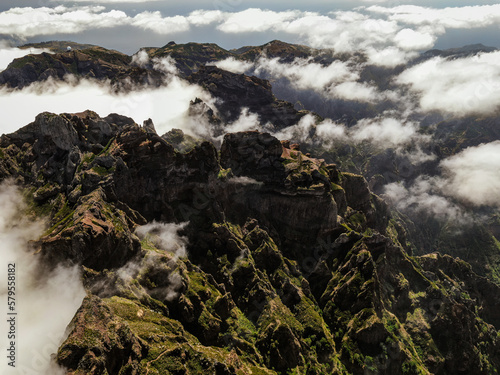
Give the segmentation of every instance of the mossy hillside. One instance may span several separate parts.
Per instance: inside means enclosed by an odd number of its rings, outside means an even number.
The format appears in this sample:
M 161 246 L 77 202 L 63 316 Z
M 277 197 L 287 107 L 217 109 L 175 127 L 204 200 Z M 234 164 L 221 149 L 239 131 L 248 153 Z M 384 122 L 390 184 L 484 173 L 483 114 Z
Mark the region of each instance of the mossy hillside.
M 388 360 L 393 363 L 399 363 L 400 369 L 404 369 L 404 373 L 428 373 L 449 365 L 449 357 L 442 351 L 450 344 L 442 342 L 436 328 L 439 324 L 442 308 L 457 303 L 472 307 L 469 294 L 463 291 L 458 292 L 462 287 L 441 271 L 435 276 L 423 269 L 419 262 L 395 247 L 393 251 L 387 252 L 369 262 L 369 254 L 376 254 L 376 247 L 363 245 L 369 238 L 365 238 L 349 252 L 343 262 L 348 267 L 338 269 L 329 284 L 321 300 L 327 302 L 324 309 L 326 320 L 333 332 L 344 363 L 351 363 L 351 370 L 362 365 L 370 367 L 375 363 Z M 381 285 L 379 279 L 390 269 L 399 269 L 399 273 L 390 277 L 384 276 L 385 283 Z M 483 361 L 484 355 L 477 358 L 483 368 L 491 367 L 491 359 Z M 374 275 L 373 279 L 368 279 L 369 269 L 373 269 Z M 454 285 L 455 293 L 449 294 L 449 284 Z M 472 345 L 478 350 L 481 345 L 479 340 Z M 345 305 L 342 301 L 357 301 L 352 305 Z M 473 330 L 480 331 L 480 323 Z M 366 355 L 369 346 L 372 354 Z M 344 293 L 350 293 L 348 298 Z
M 69 370 L 73 374 L 78 375 L 94 371 L 114 373 L 126 366 L 137 367 L 137 363 L 147 350 L 146 346 L 138 339 L 124 320 L 114 315 L 110 308 L 97 297 L 87 296 L 71 323 L 73 328 L 69 336 L 62 345 L 57 354 L 57 361 Z M 86 353 L 84 360 L 80 361 L 78 355 L 75 359 L 75 350 Z
M 285 143 L 282 156 L 281 161 L 285 168 L 286 175 L 285 185 L 289 188 L 293 188 L 301 190 L 322 191 L 331 191 L 331 182 L 328 180 L 331 178 L 335 179 L 336 175 L 331 177 L 326 163 L 321 159 L 316 159 L 309 156 L 294 148 L 287 148 L 292 147 Z
M 297 271 L 295 262 L 284 258 L 274 242 L 265 231 L 256 226 L 251 230 L 225 222 L 220 228 L 225 228 L 233 237 L 233 243 L 239 243 L 239 248 L 244 249 L 248 244 L 248 250 L 242 252 L 231 268 L 231 275 L 235 283 L 231 292 L 236 304 L 242 311 L 246 329 L 238 333 L 238 339 L 257 343 L 260 354 L 266 363 L 272 363 L 275 355 L 281 356 L 288 339 L 305 337 L 306 341 L 302 344 L 298 355 L 301 360 L 294 365 L 301 374 L 306 363 L 320 372 L 330 368 L 341 368 L 334 356 L 334 345 L 331 335 L 322 318 L 321 313 L 301 289 L 308 282 Z M 209 252 L 215 256 L 221 250 L 213 249 Z M 299 277 L 289 276 L 295 272 Z M 289 270 L 289 266 L 294 267 L 294 271 Z M 270 341 L 275 343 L 269 347 Z
M 498 139 L 495 116 L 471 116 L 461 119 L 446 119 L 433 126 L 420 128 L 419 133 L 425 137 L 432 137 L 426 152 L 439 158 L 421 163 L 415 163 L 405 155 L 406 151 L 410 154 L 416 150 L 411 146 L 407 146 L 402 154 L 391 148 L 383 150 L 367 142 L 354 145 L 339 142 L 326 146 L 321 142 L 303 145 L 303 149 L 329 161 L 333 161 L 344 171 L 360 174 L 366 177 L 371 187 L 377 194 L 382 193 L 385 185 L 394 182 L 404 182 L 405 186 L 411 186 L 414 180 L 422 175 L 439 175 L 439 159 L 453 156 L 467 148 Z M 498 251 L 494 244 L 495 231 L 481 219 L 479 217 L 489 216 L 495 213 L 483 207 L 475 208 L 464 202 L 455 202 L 467 214 L 465 219 L 474 222 L 467 224 L 461 223 L 457 224 L 456 220 L 434 219 L 420 210 L 410 207 L 405 210 L 406 217 L 400 213 L 393 212 L 393 216 L 400 216 L 408 227 L 407 234 L 407 242 L 412 243 L 412 251 L 420 255 L 434 251 L 438 251 L 458 257 L 472 263 L 475 271 L 498 282 L 499 268 Z M 400 243 L 409 251 L 408 244 Z
M 112 373 L 116 367 L 113 362 L 122 361 L 122 371 L 128 368 L 139 374 L 155 374 L 174 373 L 182 368 L 193 374 L 200 374 L 227 369 L 230 373 L 247 374 L 255 373 L 268 374 L 274 373 L 240 357 L 234 352 L 223 348 L 202 346 L 196 338 L 185 331 L 180 323 L 154 311 L 139 303 L 115 296 L 101 301 L 92 296 L 92 306 L 86 303 L 76 319 L 86 319 L 86 328 L 82 331 L 73 331 L 58 353 L 58 361 L 74 371 L 73 374 L 80 374 L 87 370 L 95 370 L 98 366 Z M 89 358 L 75 368 L 71 360 L 71 354 L 75 347 L 82 348 L 93 348 L 95 355 Z M 113 356 L 107 347 L 102 345 L 103 340 L 112 347 L 123 347 L 117 356 Z M 114 335 L 114 329 L 117 329 L 118 336 Z M 131 348 L 127 342 L 134 342 Z

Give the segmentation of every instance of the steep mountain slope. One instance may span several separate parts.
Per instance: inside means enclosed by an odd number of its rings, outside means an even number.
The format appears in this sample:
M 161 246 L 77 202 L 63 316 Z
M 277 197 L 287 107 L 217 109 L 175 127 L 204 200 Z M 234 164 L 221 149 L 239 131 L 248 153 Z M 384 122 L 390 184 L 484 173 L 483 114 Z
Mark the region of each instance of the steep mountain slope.
M 370 192 L 364 177 L 339 171 L 336 166 L 302 153 L 298 145 L 280 141 L 266 133 L 250 132 L 227 134 L 219 152 L 207 141 L 182 154 L 156 133 L 150 121 L 140 127 L 130 119 L 113 113 L 104 119 L 89 111 L 78 114 L 40 114 L 33 123 L 0 139 L 0 180 L 13 179 L 26 191 L 33 212 L 49 216 L 50 226 L 34 247 L 50 266 L 65 261 L 81 266 L 88 295 L 69 326 L 69 335 L 58 350 L 57 361 L 71 374 L 148 374 L 175 373 L 252 374 L 320 374 L 325 373 L 376 374 L 492 374 L 500 365 L 498 333 L 500 287 L 475 274 L 466 262 L 435 254 L 419 257 L 410 256 L 404 228 L 389 212 L 385 203 Z M 166 243 L 162 235 L 175 232 Z

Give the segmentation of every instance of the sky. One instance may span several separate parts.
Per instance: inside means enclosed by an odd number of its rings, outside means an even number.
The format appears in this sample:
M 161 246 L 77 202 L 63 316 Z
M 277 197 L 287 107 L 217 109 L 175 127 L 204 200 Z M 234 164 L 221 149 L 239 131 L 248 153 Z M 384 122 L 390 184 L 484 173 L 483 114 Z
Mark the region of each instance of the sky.
M 217 43 L 227 49 L 236 48 L 246 45 L 258 45 L 276 39 L 318 47 L 333 47 L 343 49 L 366 46 L 379 48 L 390 42 L 407 51 L 434 48 L 449 48 L 471 43 L 480 43 L 500 47 L 500 42 L 496 36 L 500 22 L 500 5 L 490 1 L 463 1 L 458 7 L 456 2 L 446 1 L 427 1 L 413 2 L 376 0 L 354 1 L 258 1 L 226 0 L 173 2 L 169 1 L 112 0 L 101 1 L 79 0 L 18 0 L 14 2 L 4 0 L 0 6 L 0 38 L 10 40 L 17 45 L 25 43 L 52 40 L 70 40 L 78 42 L 97 44 L 131 54 L 144 46 L 162 46 L 172 40 L 181 43 L 192 41 Z

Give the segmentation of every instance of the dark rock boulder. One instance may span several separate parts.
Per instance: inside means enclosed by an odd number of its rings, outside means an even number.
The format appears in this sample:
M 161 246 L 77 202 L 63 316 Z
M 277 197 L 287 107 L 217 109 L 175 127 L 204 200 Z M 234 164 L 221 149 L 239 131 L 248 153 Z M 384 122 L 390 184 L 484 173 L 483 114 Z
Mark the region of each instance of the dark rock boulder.
M 232 172 L 235 176 L 246 176 L 268 184 L 282 184 L 285 177 L 285 168 L 281 162 L 282 146 L 279 140 L 267 133 L 251 132 L 241 132 L 239 133 L 229 133 L 224 136 L 224 141 L 221 147 L 220 156 L 220 163 L 223 168 L 230 168 Z
M 247 108 L 250 112 L 259 114 L 259 119 L 262 124 L 271 123 L 275 128 L 279 129 L 296 124 L 304 114 L 294 109 L 292 104 L 287 102 L 278 100 L 274 97 L 269 81 L 252 76 L 247 76 L 243 74 L 237 74 L 226 71 L 213 66 L 201 66 L 199 70 L 188 78 L 189 82 L 198 84 L 204 88 L 215 97 L 220 99 L 216 104 L 220 117 L 224 122 L 229 123 L 233 122 L 238 119 L 243 108 Z

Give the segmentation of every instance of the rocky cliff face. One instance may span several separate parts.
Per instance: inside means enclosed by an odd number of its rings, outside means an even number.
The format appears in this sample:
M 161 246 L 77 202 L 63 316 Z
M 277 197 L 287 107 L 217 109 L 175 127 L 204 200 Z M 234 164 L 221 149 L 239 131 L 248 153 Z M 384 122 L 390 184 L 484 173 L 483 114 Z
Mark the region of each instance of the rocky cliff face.
M 198 71 L 190 76 L 188 80 L 201 86 L 209 92 L 215 97 L 221 99 L 216 105 L 222 120 L 227 123 L 235 121 L 240 115 L 242 108 L 246 108 L 253 113 L 258 113 L 261 124 L 271 123 L 276 129 L 280 129 L 297 124 L 301 117 L 308 113 L 305 111 L 297 111 L 291 103 L 276 99 L 272 92 L 269 81 L 246 75 L 232 73 L 218 68 L 214 66 L 202 66 Z
M 175 136 L 159 137 L 150 121 L 139 127 L 131 119 L 115 114 L 102 118 L 89 111 L 78 114 L 40 114 L 33 123 L 0 139 L 0 180 L 11 178 L 26 191 L 32 212 L 49 217 L 49 227 L 35 246 L 50 264 L 68 262 L 80 266 L 88 296 L 68 327 L 69 335 L 57 352 L 57 361 L 71 374 L 211 373 L 216 374 L 325 374 L 491 374 L 500 366 L 498 285 L 476 275 L 465 261 L 435 254 L 416 258 L 408 254 L 404 226 L 389 214 L 384 202 L 371 193 L 363 177 L 339 171 L 336 166 L 302 153 L 299 145 L 281 142 L 268 134 L 248 132 L 225 135 L 220 152 L 209 142 L 200 142 L 182 153 L 165 140 Z M 162 225 L 174 225 L 188 252 L 181 253 L 159 240 Z M 154 229 L 145 235 L 141 228 L 155 220 Z
M 51 54 L 45 53 L 38 55 L 28 55 L 14 60 L 0 75 L 0 84 L 12 88 L 22 88 L 34 82 L 46 80 L 50 78 L 57 80 L 62 80 L 69 74 L 77 77 L 101 80 L 109 80 L 113 83 L 124 83 L 128 79 L 137 84 L 144 84 L 159 85 L 162 81 L 162 74 L 156 70 L 140 68 L 131 64 L 133 58 L 119 52 L 105 49 L 101 47 L 93 47 Z

